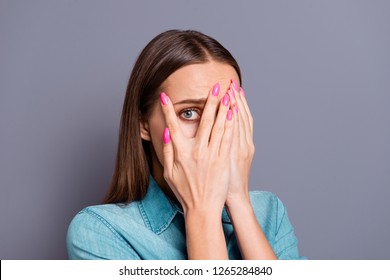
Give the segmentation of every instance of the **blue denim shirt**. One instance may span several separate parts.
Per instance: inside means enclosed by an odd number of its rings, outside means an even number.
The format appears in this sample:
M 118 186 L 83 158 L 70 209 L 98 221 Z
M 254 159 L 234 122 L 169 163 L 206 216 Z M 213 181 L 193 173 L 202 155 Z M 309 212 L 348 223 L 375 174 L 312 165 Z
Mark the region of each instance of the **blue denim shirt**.
M 185 224 L 182 210 L 164 194 L 152 177 L 145 199 L 127 204 L 110 204 L 93 206 L 85 208 L 76 215 L 70 224 L 67 235 L 67 245 L 69 259 L 152 259 L 156 260 L 171 259 L 187 259 Z M 280 200 L 271 192 L 256 191 L 249 194 L 256 217 L 273 249 L 279 259 L 300 259 L 297 244 L 297 239 L 287 216 L 286 209 Z M 222 222 L 228 253 L 230 259 L 242 259 L 234 232 L 233 227 L 225 209 L 222 214 Z

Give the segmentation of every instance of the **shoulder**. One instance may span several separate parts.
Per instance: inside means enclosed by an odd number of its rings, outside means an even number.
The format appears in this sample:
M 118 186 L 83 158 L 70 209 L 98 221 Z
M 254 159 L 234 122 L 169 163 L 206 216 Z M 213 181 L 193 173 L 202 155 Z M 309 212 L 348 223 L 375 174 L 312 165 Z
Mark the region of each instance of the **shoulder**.
M 122 232 L 128 231 L 131 226 L 135 223 L 141 223 L 137 203 L 132 203 L 127 205 L 110 204 L 91 206 L 85 208 L 78 213 L 72 220 L 68 228 L 67 235 L 67 242 L 68 254 L 71 259 L 111 258 L 121 259 L 128 255 L 132 250 Z M 122 253 L 126 249 L 126 254 L 121 255 L 121 250 L 116 250 L 115 254 L 111 253 L 112 248 L 122 248 Z M 100 244 L 98 251 L 95 244 Z
M 250 198 L 253 210 L 258 221 L 262 226 L 264 231 L 272 235 L 276 234 L 276 232 L 282 220 L 286 214 L 286 209 L 284 205 L 280 199 L 274 193 L 267 191 L 250 191 Z
M 80 211 L 73 219 L 70 226 L 85 226 L 91 224 L 101 224 L 110 227 L 110 225 L 116 224 L 122 220 L 126 219 L 132 219 L 137 217 L 138 207 L 136 202 L 129 204 L 125 205 L 117 204 L 105 204 L 101 205 L 89 206 Z
M 280 208 L 284 208 L 284 206 L 280 199 L 274 193 L 267 191 L 251 191 L 249 193 L 252 206 L 256 213 L 256 210 L 261 210 L 263 213 L 265 210 L 269 214 L 275 213 L 282 209 Z
M 274 193 L 267 191 L 250 191 L 249 193 L 251 201 L 253 202 L 262 203 L 269 203 L 277 199 L 277 197 Z
M 89 206 L 78 212 L 69 225 L 68 234 L 76 231 L 79 235 L 83 230 L 91 231 L 95 231 L 99 228 L 104 228 L 109 230 L 114 233 L 117 231 L 121 224 L 126 224 L 136 222 L 141 219 L 138 207 L 138 202 L 134 202 L 129 204 L 105 204 L 101 205 Z
M 270 192 L 262 191 L 254 191 L 249 193 L 253 209 L 257 219 L 261 226 L 276 255 L 277 255 L 279 259 L 305 259 L 305 257 L 300 256 L 298 248 L 298 241 L 295 235 L 293 227 L 288 218 L 286 207 L 276 195 Z

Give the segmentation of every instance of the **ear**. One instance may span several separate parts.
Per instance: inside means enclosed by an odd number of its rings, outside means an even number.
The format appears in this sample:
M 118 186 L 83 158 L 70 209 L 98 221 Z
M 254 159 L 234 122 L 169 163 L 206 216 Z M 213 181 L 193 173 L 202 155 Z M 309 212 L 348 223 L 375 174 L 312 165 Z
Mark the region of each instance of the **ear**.
M 151 138 L 149 129 L 149 125 L 148 123 L 144 121 L 140 121 L 140 129 L 141 137 L 142 139 L 147 141 L 151 141 Z

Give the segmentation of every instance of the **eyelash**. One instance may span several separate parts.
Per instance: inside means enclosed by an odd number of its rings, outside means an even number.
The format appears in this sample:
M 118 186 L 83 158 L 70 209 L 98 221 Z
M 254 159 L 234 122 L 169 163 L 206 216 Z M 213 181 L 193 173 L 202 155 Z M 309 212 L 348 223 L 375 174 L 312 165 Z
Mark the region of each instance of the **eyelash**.
M 182 114 L 189 111 L 194 111 L 201 116 L 201 110 L 198 108 L 186 108 L 184 109 L 179 112 L 179 116 L 182 120 L 190 122 L 199 121 L 199 119 L 193 120 L 188 119 L 181 117 Z

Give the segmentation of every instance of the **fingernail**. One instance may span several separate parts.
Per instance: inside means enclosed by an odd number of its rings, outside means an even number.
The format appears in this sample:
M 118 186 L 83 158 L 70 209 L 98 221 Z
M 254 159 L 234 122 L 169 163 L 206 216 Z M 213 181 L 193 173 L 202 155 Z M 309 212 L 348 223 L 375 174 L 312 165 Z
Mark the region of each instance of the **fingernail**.
M 170 141 L 170 135 L 169 130 L 170 129 L 166 128 L 164 130 L 163 136 L 163 140 L 164 144 L 168 144 Z
M 234 89 L 233 89 L 232 85 L 230 85 L 230 89 L 229 89 L 231 93 L 232 96 L 235 97 Z
M 228 120 L 232 120 L 233 114 L 232 110 L 230 108 L 227 113 L 227 118 Z
M 220 84 L 217 82 L 213 87 L 212 91 L 212 95 L 214 96 L 218 96 L 218 95 L 220 91 Z
M 236 113 L 238 113 L 238 106 L 236 105 L 234 106 L 235 108 Z
M 243 96 L 245 96 L 245 93 L 243 88 L 241 86 L 240 91 Z
M 168 101 L 167 95 L 163 92 L 160 93 L 160 98 L 161 102 L 163 105 L 167 105 Z
M 228 96 L 227 92 L 223 98 L 222 102 L 224 106 L 228 106 L 230 99 L 229 94 Z
M 237 83 L 236 83 L 234 79 L 232 79 L 232 83 L 234 87 L 238 92 L 239 90 L 239 88 Z

